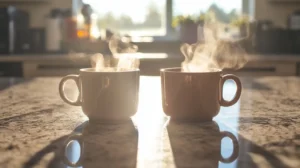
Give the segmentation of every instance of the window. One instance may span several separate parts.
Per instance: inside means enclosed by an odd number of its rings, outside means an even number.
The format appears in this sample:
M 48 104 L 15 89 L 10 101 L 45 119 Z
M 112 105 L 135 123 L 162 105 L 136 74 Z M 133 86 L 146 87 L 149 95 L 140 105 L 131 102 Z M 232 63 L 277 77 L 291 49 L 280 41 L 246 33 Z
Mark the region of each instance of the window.
M 162 36 L 166 35 L 166 18 L 165 14 L 166 8 L 166 0 L 108 0 L 104 1 L 96 0 L 83 0 L 84 3 L 90 4 L 94 11 L 97 15 L 97 24 L 99 29 L 106 28 L 117 32 L 123 35 L 138 36 Z
M 213 10 L 215 13 L 218 20 L 225 23 L 228 23 L 236 16 L 241 13 L 242 4 L 242 0 L 191 0 L 173 0 L 173 17 L 175 17 L 181 15 L 188 15 L 198 17 L 201 13 L 205 13 L 209 10 Z
M 217 14 L 218 19 L 228 23 L 234 17 L 242 11 L 242 0 L 229 0 L 231 1 L 223 0 L 108 0 L 104 1 L 96 0 L 82 0 L 85 4 L 90 4 L 97 16 L 97 24 L 99 29 L 110 29 L 123 35 L 127 35 L 136 37 L 143 36 L 154 37 L 154 39 L 172 39 L 175 37 L 176 33 L 171 26 L 172 20 L 175 17 L 179 15 L 188 15 L 197 16 L 208 11 L 209 9 L 213 9 Z

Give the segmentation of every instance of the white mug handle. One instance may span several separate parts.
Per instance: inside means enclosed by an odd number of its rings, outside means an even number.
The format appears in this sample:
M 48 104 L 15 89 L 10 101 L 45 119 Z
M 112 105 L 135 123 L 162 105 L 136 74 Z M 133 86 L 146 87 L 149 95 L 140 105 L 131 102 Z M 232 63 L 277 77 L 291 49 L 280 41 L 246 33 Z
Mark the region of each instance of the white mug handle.
M 66 75 L 68 76 L 63 77 L 59 84 L 59 92 L 60 96 L 63 100 L 65 102 L 71 105 L 77 106 L 81 106 L 81 104 L 82 104 L 80 99 L 81 95 L 81 91 L 80 87 L 81 85 L 79 81 L 79 75 Z M 77 86 L 79 91 L 79 95 L 77 99 L 78 100 L 73 101 L 67 98 L 64 91 L 64 87 L 65 83 L 67 80 L 74 80 Z

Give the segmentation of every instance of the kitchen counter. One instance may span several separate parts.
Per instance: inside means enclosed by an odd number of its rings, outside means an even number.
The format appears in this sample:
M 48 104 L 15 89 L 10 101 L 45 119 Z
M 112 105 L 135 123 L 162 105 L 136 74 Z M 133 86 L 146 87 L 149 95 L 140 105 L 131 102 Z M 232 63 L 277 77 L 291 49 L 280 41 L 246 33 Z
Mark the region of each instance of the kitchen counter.
M 19 76 L 27 78 L 45 76 L 60 76 L 72 73 L 77 73 L 80 68 L 90 67 L 90 57 L 83 54 L 67 54 L 59 55 L 43 54 L 41 55 L 36 54 L 32 55 L 0 55 L 0 76 Z M 234 73 L 251 76 L 293 76 L 300 75 L 300 55 L 268 55 L 254 54 L 248 56 L 248 62 L 245 67 Z M 159 69 L 169 67 L 178 67 L 184 59 L 181 55 L 173 53 L 174 54 L 160 53 L 138 53 L 137 55 L 140 59 L 140 65 L 141 73 L 147 75 L 159 75 Z M 17 72 L 11 72 L 12 69 Z
M 69 53 L 71 54 L 30 54 L 8 55 L 0 55 L 0 62 L 9 62 L 30 61 L 80 61 L 89 60 L 89 56 L 84 55 L 86 54 L 78 53 L 73 53 L 75 54 Z M 265 61 L 300 61 L 300 55 L 288 54 L 249 54 L 248 57 L 249 61 L 258 61 L 256 60 Z M 167 59 L 171 60 L 173 59 L 182 60 L 185 58 L 184 57 L 177 53 L 145 53 L 137 53 L 136 56 L 143 60 L 163 59 Z
M 68 157 L 68 161 L 74 161 L 81 155 L 80 164 L 86 167 L 147 167 L 151 168 L 160 167 L 205 167 L 234 168 L 241 167 L 252 168 L 287 167 L 300 168 L 300 78 L 294 77 L 262 77 L 254 78 L 246 77 L 242 78 L 243 88 L 242 95 L 238 103 L 230 107 L 222 108 L 218 116 L 214 118 L 214 122 L 200 123 L 169 123 L 168 117 L 164 116 L 161 108 L 160 85 L 160 77 L 151 77 L 141 76 L 139 110 L 132 120 L 124 123 L 91 124 L 87 122 L 87 117 L 82 113 L 81 108 L 68 105 L 61 100 L 58 93 L 58 85 L 60 78 L 38 78 L 26 79 L 0 78 L 0 168 L 6 168 L 23 167 L 28 168 L 37 167 L 41 168 L 48 167 L 60 168 L 65 167 L 67 162 L 64 156 Z M 233 96 L 234 84 L 228 80 L 224 90 L 225 98 Z M 66 90 L 71 98 L 76 97 L 75 86 L 67 85 Z M 84 142 L 81 151 L 78 143 L 69 143 L 65 150 L 65 145 L 74 138 Z M 223 135 L 228 137 L 222 139 Z
M 71 54 L 34 54 L 14 55 L 0 55 L 0 62 L 17 62 L 22 61 L 20 62 L 27 61 L 73 61 L 77 62 L 78 61 L 90 61 L 90 58 L 91 54 L 75 53 L 74 54 L 70 53 Z M 152 53 L 154 54 L 148 53 L 137 53 L 136 56 L 143 60 L 154 59 L 163 59 L 168 58 L 173 59 L 168 54 L 164 53 Z M 178 60 L 179 56 L 178 56 L 173 57 Z M 299 59 L 300 61 L 300 56 Z

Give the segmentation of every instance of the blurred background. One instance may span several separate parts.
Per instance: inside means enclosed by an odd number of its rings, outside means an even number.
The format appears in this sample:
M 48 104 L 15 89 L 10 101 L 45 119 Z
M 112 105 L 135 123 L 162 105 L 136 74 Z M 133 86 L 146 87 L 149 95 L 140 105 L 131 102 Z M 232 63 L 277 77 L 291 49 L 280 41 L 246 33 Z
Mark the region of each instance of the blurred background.
M 204 18 L 214 18 L 219 21 L 218 36 L 222 38 L 243 39 L 240 44 L 249 55 L 249 62 L 245 67 L 233 73 L 242 73 L 246 75 L 270 75 L 291 76 L 300 75 L 300 0 L 232 0 L 228 1 L 220 0 L 113 0 L 106 1 L 95 0 L 0 0 L 0 76 L 26 77 L 45 76 L 58 76 L 73 73 L 77 73 L 79 68 L 90 67 L 90 54 L 101 53 L 108 57 L 111 55 L 108 45 L 108 40 L 115 34 L 121 36 L 123 41 L 130 41 L 138 46 L 141 60 L 140 68 L 143 74 L 157 75 L 160 68 L 179 66 L 184 58 L 180 51 L 180 44 L 187 43 L 203 42 L 204 38 L 203 30 Z

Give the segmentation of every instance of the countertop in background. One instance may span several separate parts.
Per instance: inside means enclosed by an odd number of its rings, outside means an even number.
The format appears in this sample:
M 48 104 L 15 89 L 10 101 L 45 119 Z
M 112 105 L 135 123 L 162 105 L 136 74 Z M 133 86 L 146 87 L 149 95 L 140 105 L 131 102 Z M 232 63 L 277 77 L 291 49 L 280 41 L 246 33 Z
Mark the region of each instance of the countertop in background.
M 88 59 L 88 61 L 91 54 L 75 53 L 74 54 L 70 53 L 71 54 L 31 54 L 9 55 L 0 55 L 0 60 L 1 62 L 22 61 L 69 61 L 84 60 Z M 248 57 L 249 61 L 300 61 L 300 55 L 286 54 L 249 54 Z M 172 60 L 174 59 L 179 60 L 183 60 L 184 58 L 181 54 L 175 53 L 137 53 L 136 56 L 143 60 Z
M 16 72 L 16 76 L 20 76 L 28 78 L 30 77 L 45 76 L 60 76 L 72 73 L 78 73 L 79 68 L 84 68 L 91 67 L 90 57 L 91 55 L 76 53 L 78 54 L 71 54 L 53 55 L 49 54 L 17 55 L 4 55 L 0 56 L 0 76 L 14 76 L 14 73 L 5 73 L 11 70 L 10 67 L 15 67 L 20 70 Z M 245 67 L 237 71 L 226 70 L 226 72 L 252 76 L 295 76 L 300 74 L 300 55 L 267 55 L 253 54 L 248 56 L 248 62 Z M 161 68 L 175 67 L 179 67 L 184 59 L 184 57 L 177 53 L 139 53 L 135 54 L 140 58 L 140 69 L 142 74 L 149 75 L 158 75 Z

